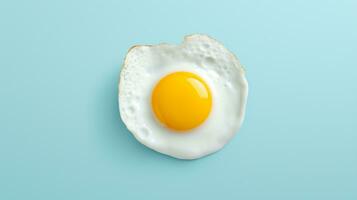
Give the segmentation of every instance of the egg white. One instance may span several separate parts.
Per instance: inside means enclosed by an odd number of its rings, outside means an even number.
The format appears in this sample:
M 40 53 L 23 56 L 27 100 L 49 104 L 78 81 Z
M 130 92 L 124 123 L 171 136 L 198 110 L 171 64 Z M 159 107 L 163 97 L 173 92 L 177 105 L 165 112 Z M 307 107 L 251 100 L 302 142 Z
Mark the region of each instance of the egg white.
M 197 35 L 186 36 L 183 43 L 179 45 L 162 44 L 150 46 L 135 46 L 130 49 L 127 55 L 120 75 L 119 90 L 119 105 L 121 118 L 127 127 L 139 142 L 154 150 L 170 156 L 182 159 L 195 159 L 210 154 L 219 150 L 233 137 L 240 127 L 244 117 L 245 108 L 248 91 L 248 85 L 242 68 L 237 58 L 222 45 L 215 40 L 205 35 Z M 211 91 L 212 97 L 212 110 L 207 119 L 198 127 L 183 133 L 179 133 L 165 127 L 157 121 L 152 110 L 151 101 L 152 90 L 160 79 L 171 73 L 181 71 L 191 72 L 198 75 L 207 83 Z

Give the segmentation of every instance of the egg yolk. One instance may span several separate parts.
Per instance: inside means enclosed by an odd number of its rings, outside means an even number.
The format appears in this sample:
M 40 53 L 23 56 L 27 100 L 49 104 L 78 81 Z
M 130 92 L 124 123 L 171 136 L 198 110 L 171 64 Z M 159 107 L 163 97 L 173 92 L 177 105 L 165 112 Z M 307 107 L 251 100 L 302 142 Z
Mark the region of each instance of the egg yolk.
M 152 93 L 152 108 L 156 117 L 162 124 L 171 129 L 178 131 L 185 131 L 196 127 L 203 123 L 207 118 L 211 110 L 212 104 L 212 97 L 208 86 L 201 77 L 189 72 L 176 72 L 163 77 L 157 84 Z

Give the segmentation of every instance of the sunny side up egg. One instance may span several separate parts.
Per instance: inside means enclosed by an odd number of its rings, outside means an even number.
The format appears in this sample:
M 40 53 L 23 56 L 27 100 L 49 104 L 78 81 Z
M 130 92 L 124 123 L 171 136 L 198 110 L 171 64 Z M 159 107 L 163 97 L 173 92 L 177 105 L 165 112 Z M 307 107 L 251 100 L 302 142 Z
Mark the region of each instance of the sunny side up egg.
M 239 129 L 243 121 L 248 91 L 248 85 L 245 77 L 245 73 L 237 58 L 220 43 L 208 36 L 196 34 L 185 37 L 183 43 L 179 45 L 171 45 L 167 44 L 135 46 L 131 48 L 127 54 L 121 71 L 119 85 L 119 107 L 122 120 L 128 129 L 139 142 L 158 152 L 181 159 L 196 159 L 207 155 L 216 152 L 229 142 Z

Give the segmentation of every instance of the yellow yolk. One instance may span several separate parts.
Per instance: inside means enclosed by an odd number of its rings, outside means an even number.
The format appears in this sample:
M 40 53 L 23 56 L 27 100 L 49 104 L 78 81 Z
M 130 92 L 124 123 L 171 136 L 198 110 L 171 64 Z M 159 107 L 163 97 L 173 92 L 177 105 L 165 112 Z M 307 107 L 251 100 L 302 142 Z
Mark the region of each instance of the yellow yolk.
M 185 131 L 196 127 L 205 121 L 211 111 L 212 103 L 212 97 L 208 86 L 201 77 L 189 72 L 176 72 L 171 74 L 170 74 L 161 79 L 155 87 L 152 94 L 152 107 L 156 117 L 160 122 L 169 128 L 179 131 Z

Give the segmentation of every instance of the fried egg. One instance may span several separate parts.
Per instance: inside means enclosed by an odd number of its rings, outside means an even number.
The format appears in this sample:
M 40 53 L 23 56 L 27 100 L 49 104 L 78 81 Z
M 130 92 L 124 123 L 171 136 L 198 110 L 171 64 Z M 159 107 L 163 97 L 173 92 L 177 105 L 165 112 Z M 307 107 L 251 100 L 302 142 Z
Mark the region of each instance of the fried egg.
M 183 43 L 177 45 L 169 44 L 147 45 L 134 46 L 127 53 L 120 75 L 118 100 L 121 119 L 128 129 L 140 143 L 158 152 L 180 159 L 196 159 L 218 151 L 233 138 L 238 131 L 243 121 L 248 91 L 248 84 L 245 77 L 245 73 L 238 59 L 220 43 L 208 36 L 199 34 L 185 36 Z

